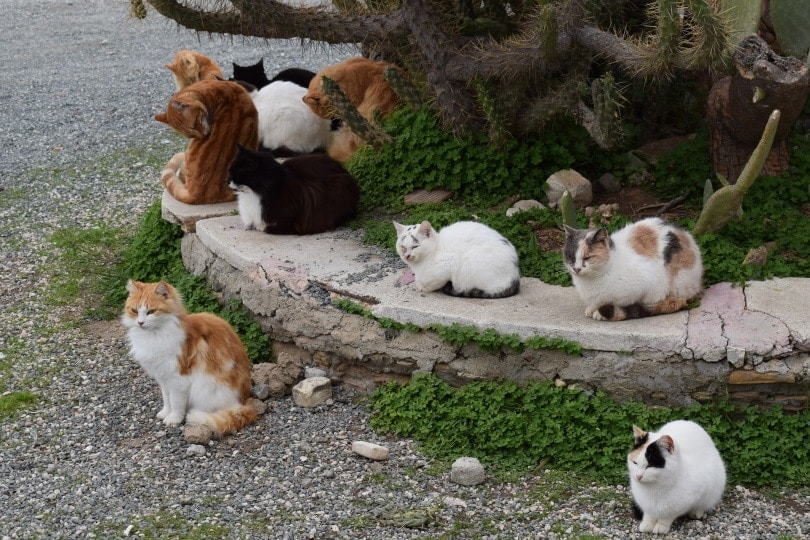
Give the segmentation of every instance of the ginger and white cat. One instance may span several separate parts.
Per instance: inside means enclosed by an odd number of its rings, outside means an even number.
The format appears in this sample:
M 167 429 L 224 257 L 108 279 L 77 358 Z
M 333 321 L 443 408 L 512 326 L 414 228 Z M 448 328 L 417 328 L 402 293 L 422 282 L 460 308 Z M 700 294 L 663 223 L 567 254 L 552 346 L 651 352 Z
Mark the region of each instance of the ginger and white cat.
M 270 150 L 302 154 L 325 149 L 330 137 L 331 121 L 317 115 L 304 103 L 303 98 L 308 90 L 293 82 L 287 81 L 274 81 L 259 90 L 250 93 L 258 113 L 258 135 L 260 145 Z
M 166 282 L 145 283 L 129 280 L 127 284 L 128 296 L 120 322 L 127 328 L 131 355 L 158 384 L 161 390 L 163 406 L 156 416 L 167 426 L 178 426 L 185 418 L 186 424 L 204 424 L 219 436 L 237 431 L 257 418 L 257 411 L 246 404 L 251 391 L 251 363 L 239 337 L 228 323 L 215 315 L 207 313 L 188 314 L 176 289 Z
M 517 251 L 508 240 L 495 230 L 481 223 L 469 221 L 456 222 L 436 232 L 427 220 L 420 224 L 407 226 L 393 221 L 397 234 L 396 249 L 401 258 L 413 271 L 416 286 L 423 291 L 435 291 L 440 289 L 447 295 L 482 298 L 501 298 L 519 293 L 520 279 Z
M 689 301 L 701 294 L 703 269 L 700 251 L 692 236 L 686 231 L 659 218 L 647 218 L 627 226 L 611 235 L 603 228 L 596 230 L 580 230 L 565 226 L 566 236 L 563 254 L 564 263 L 580 296 L 587 306 L 585 315 L 594 319 L 616 321 L 674 312 L 686 307 Z
M 228 168 L 236 153 L 238 144 L 254 150 L 258 147 L 258 115 L 251 95 L 237 82 L 206 80 L 189 85 L 173 95 L 168 104 L 165 112 L 155 115 L 156 120 L 167 124 L 177 132 L 191 139 L 185 151 L 175 154 L 166 165 L 161 173 L 161 179 L 167 191 L 177 200 L 187 204 L 208 204 L 235 200 L 234 192 L 228 187 Z
M 205 55 L 195 51 L 189 50 L 180 50 L 174 57 L 172 63 L 164 65 L 173 74 L 177 90 L 180 90 L 185 87 L 201 80 L 225 80 L 224 74 L 215 61 Z
M 674 520 L 684 515 L 699 519 L 720 502 L 726 483 L 726 473 L 723 461 L 712 439 L 702 427 L 694 422 L 685 420 L 678 420 L 668 423 L 655 432 L 646 432 L 633 425 L 634 445 L 627 458 L 631 492 L 637 509 L 642 512 L 639 532 L 668 533 Z

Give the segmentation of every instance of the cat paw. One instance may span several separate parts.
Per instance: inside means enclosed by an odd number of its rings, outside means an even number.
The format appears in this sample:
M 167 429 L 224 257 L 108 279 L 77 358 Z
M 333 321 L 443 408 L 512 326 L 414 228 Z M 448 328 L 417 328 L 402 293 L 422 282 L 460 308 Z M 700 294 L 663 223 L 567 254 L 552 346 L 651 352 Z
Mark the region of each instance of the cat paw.
M 591 317 L 595 320 L 600 321 L 604 321 L 608 320 L 607 318 L 602 315 L 598 309 L 594 309 L 593 313 L 592 311 Z
M 698 510 L 691 512 L 688 514 L 690 518 L 700 520 L 704 518 L 707 514 L 708 513 L 704 510 Z
M 598 308 L 594 306 L 588 306 L 585 311 L 585 316 L 589 318 L 595 318 L 594 313 L 598 313 Z
M 652 532 L 656 524 L 656 521 L 645 516 L 645 517 L 640 524 L 638 528 L 639 532 L 645 533 L 646 532 Z
M 651 531 L 654 534 L 665 534 L 669 532 L 671 527 L 671 522 L 668 523 L 659 521 Z
M 158 419 L 163 420 L 170 414 L 170 409 L 166 407 L 163 408 L 163 409 L 159 411 L 156 415 Z
M 176 427 L 180 425 L 183 421 L 183 417 L 171 414 L 162 420 L 164 425 L 171 427 Z

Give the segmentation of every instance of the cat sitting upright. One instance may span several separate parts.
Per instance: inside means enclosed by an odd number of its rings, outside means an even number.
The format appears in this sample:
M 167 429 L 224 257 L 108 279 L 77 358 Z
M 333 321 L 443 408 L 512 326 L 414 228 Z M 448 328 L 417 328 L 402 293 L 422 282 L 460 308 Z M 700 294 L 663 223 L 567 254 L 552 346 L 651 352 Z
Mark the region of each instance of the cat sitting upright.
M 636 517 L 642 519 L 638 531 L 666 534 L 677 517 L 687 514 L 694 518 L 700 519 L 720 502 L 726 483 L 726 475 L 724 463 L 710 436 L 700 425 L 688 420 L 676 420 L 665 425 L 656 432 L 646 432 L 633 425 L 634 441 L 633 448 L 627 457 L 628 470 Z
M 234 200 L 235 196 L 227 182 L 228 168 L 236 152 L 237 143 L 252 149 L 258 148 L 258 115 L 251 96 L 242 86 L 234 82 L 214 80 L 206 80 L 189 85 L 172 96 L 165 112 L 155 115 L 155 119 L 168 125 L 182 135 L 191 138 L 185 152 L 175 154 L 163 169 L 161 179 L 168 192 L 177 200 L 189 204 L 207 204 Z
M 520 280 L 517 251 L 508 240 L 495 230 L 481 223 L 469 221 L 456 222 L 436 232 L 427 220 L 420 224 L 407 226 L 393 221 L 397 234 L 396 249 L 401 258 L 413 271 L 416 286 L 423 291 L 435 291 L 440 289 L 446 294 L 453 296 L 484 298 L 502 298 L 519 293 Z
M 230 169 L 230 186 L 238 195 L 239 215 L 246 229 L 256 229 L 267 233 L 307 235 L 326 231 L 337 227 L 356 215 L 360 191 L 357 182 L 340 164 L 323 154 L 312 154 L 293 157 L 279 163 L 269 151 L 256 152 L 240 146 Z
M 207 425 L 218 437 L 237 431 L 257 418 L 257 411 L 246 404 L 251 392 L 251 364 L 240 338 L 226 321 L 210 313 L 188 314 L 176 289 L 166 282 L 146 283 L 130 280 L 127 284 L 128 297 L 120 319 L 126 329 L 132 357 L 158 384 L 162 393 L 163 407 L 156 415 L 166 426 L 177 426 L 185 419 L 186 423 Z
M 198 52 L 189 50 L 180 50 L 174 57 L 172 63 L 164 65 L 173 73 L 176 86 L 178 91 L 193 83 L 203 80 L 225 80 L 224 74 L 216 63 L 211 58 Z
M 261 89 L 251 93 L 258 115 L 259 142 L 262 147 L 272 150 L 277 157 L 308 153 L 326 148 L 330 135 L 331 122 L 316 115 L 301 99 L 308 90 L 292 82 L 286 81 L 274 81 Z
M 579 230 L 565 225 L 566 234 L 563 255 L 564 262 L 578 293 L 587 306 L 585 314 L 597 320 L 617 321 L 674 312 L 686 307 L 689 301 L 701 294 L 703 269 L 700 251 L 692 236 L 682 229 L 656 217 L 644 219 L 629 225 L 611 235 L 603 228 L 596 230 Z

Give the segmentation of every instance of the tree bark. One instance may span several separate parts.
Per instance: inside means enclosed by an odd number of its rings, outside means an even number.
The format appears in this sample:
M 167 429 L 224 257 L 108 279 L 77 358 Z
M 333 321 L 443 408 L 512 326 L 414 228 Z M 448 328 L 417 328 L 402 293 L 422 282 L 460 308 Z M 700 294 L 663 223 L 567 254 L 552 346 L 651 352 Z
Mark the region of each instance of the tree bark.
M 789 165 L 787 134 L 800 113 L 807 97 L 810 81 L 810 72 L 806 64 L 792 57 L 785 58 L 776 55 L 762 38 L 752 35 L 742 41 L 734 56 L 736 71 L 734 75 L 720 79 L 711 89 L 707 103 L 707 116 L 712 160 L 715 173 L 721 175 L 734 184 L 758 141 L 769 116 L 773 110 L 779 109 L 782 116 L 773 147 L 764 165 L 762 174 L 774 176 L 786 170 Z

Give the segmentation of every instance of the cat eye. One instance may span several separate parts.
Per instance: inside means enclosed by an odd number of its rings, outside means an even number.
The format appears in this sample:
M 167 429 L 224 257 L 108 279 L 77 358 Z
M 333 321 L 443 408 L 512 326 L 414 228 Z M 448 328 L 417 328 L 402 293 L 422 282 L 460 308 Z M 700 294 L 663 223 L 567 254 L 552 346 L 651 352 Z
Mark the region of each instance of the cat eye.
M 153 309 L 149 309 L 151 310 L 147 310 L 147 315 L 151 315 L 155 313 L 155 310 Z

